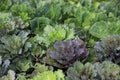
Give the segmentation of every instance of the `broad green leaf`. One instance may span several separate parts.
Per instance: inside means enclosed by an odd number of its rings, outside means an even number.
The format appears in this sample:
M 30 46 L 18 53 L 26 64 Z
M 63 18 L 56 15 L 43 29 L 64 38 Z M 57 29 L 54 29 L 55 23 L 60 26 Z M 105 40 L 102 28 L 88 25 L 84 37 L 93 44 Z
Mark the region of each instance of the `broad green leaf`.
M 32 21 L 31 19 L 30 26 L 33 32 L 40 35 L 43 31 L 45 27 L 46 26 L 51 24 L 51 20 L 49 18 L 45 17 L 38 17 L 34 18 Z

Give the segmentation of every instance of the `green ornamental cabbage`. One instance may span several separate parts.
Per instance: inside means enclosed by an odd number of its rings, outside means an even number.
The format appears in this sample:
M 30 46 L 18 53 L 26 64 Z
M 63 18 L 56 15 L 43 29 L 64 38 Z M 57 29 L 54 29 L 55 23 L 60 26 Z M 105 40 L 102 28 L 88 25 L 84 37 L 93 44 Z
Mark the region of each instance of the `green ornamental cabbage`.
M 75 38 L 74 34 L 75 35 L 74 29 L 72 28 L 67 27 L 67 25 L 57 25 L 53 26 L 47 25 L 44 29 L 43 34 L 42 32 L 42 36 L 39 32 L 41 31 L 38 32 L 36 36 L 32 37 L 31 40 L 32 42 L 36 42 L 40 44 L 44 44 L 44 46 L 48 47 L 49 46 L 53 43 L 58 40 L 65 40 L 74 39 Z
M 54 72 L 52 71 L 46 71 L 40 74 L 35 76 L 36 77 L 32 77 L 34 78 L 29 80 L 66 80 L 64 79 L 64 75 L 62 71 L 63 70 L 58 70 Z
M 97 22 L 92 25 L 89 31 L 90 34 L 98 38 L 102 38 L 108 35 L 109 33 L 108 29 L 108 25 L 103 21 L 99 21 L 101 22 Z
M 20 16 L 24 21 L 28 21 L 29 20 L 33 17 L 34 17 L 35 11 L 34 7 L 32 7 L 30 3 L 28 1 L 24 1 L 21 3 L 15 3 L 11 6 L 10 11 L 11 11 L 13 15 L 18 16 Z
M 98 62 L 93 64 L 89 63 L 83 64 L 80 62 L 75 62 L 72 68 L 71 66 L 67 71 L 67 73 L 66 80 L 119 80 L 120 78 L 120 70 L 119 66 L 113 63 L 108 61 L 105 61 L 101 63 Z
M 120 26 L 120 20 L 116 20 L 118 19 L 116 17 L 115 20 L 111 20 L 110 22 L 110 20 L 102 21 L 97 22 L 92 25 L 89 31 L 89 33 L 93 36 L 97 38 L 102 38 L 111 34 L 120 34 L 120 29 L 119 24 Z M 99 16 L 100 16 L 100 15 L 99 14 Z
M 13 55 L 14 54 L 22 54 L 23 52 L 22 51 L 24 50 L 22 50 L 25 43 L 27 39 L 27 36 L 26 38 L 22 38 L 18 36 L 14 35 L 10 36 L 5 36 L 1 38 L 0 39 L 0 40 L 2 44 L 0 44 L 1 48 L 0 49 L 0 53 L 4 53 L 8 54 L 9 53 L 12 57 Z
M 0 5 L 0 11 L 4 11 L 8 9 L 9 9 L 9 8 L 12 4 L 12 0 L 1 0 Z
M 14 18 L 10 13 L 0 13 L 1 14 L 0 19 L 1 23 L 0 21 L 1 25 L 0 23 L 0 35 L 2 36 L 6 34 L 12 34 L 10 33 L 14 34 L 19 32 L 19 30 L 27 28 L 29 24 L 27 23 L 29 22 L 24 22 L 21 18 L 17 17 Z

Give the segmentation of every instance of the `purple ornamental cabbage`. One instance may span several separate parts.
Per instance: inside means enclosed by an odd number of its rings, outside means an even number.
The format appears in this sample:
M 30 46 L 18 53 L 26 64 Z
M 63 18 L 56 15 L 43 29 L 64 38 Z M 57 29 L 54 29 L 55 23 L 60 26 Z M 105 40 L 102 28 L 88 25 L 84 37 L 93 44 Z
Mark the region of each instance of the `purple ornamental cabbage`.
M 94 46 L 96 53 L 97 51 L 97 56 L 99 61 L 108 60 L 118 64 L 120 64 L 120 36 L 118 35 L 110 35 L 102 39 L 100 40 L 102 41 L 98 41 L 95 46 L 95 48 Z
M 84 41 L 80 40 L 68 40 L 63 42 L 61 41 L 56 41 L 54 44 L 54 48 L 56 49 L 50 52 L 50 57 L 56 61 L 58 63 L 62 65 L 64 65 L 64 67 L 68 67 L 69 65 L 73 63 L 77 60 L 80 60 L 81 61 L 86 58 L 86 57 L 89 53 L 87 49 L 86 48 L 86 43 Z

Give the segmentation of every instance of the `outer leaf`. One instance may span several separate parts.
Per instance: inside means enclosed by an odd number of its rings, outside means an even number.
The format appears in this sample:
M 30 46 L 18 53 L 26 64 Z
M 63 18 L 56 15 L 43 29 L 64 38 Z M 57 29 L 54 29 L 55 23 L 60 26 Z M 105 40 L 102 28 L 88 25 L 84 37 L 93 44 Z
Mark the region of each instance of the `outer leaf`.
M 46 25 L 50 25 L 51 24 L 51 20 L 49 18 L 45 17 L 38 17 L 34 18 L 32 21 L 31 19 L 30 25 L 31 29 L 37 34 L 41 35 L 41 34 L 43 31 Z

